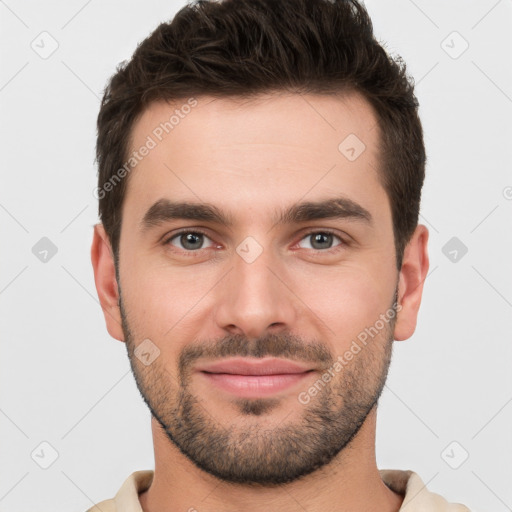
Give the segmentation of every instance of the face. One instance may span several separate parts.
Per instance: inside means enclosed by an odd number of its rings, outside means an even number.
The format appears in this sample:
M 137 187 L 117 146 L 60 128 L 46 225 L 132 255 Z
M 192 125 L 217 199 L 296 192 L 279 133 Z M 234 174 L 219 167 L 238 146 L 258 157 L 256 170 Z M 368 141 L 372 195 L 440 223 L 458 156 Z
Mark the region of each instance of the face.
M 403 281 L 396 268 L 392 220 L 388 197 L 379 180 L 378 129 L 372 108 L 360 97 L 354 94 L 341 97 L 286 95 L 261 96 L 255 101 L 199 97 L 193 109 L 182 109 L 182 104 L 154 103 L 133 126 L 132 151 L 148 143 L 148 136 L 156 143 L 131 173 L 122 211 L 117 288 L 111 294 L 119 294 L 122 334 L 106 314 L 110 332 L 125 341 L 139 391 L 170 441 L 198 467 L 226 481 L 270 485 L 292 481 L 328 464 L 352 441 L 380 396 L 390 363 L 391 348 L 400 316 L 394 304 Z M 158 131 L 176 109 L 185 112 L 169 133 Z

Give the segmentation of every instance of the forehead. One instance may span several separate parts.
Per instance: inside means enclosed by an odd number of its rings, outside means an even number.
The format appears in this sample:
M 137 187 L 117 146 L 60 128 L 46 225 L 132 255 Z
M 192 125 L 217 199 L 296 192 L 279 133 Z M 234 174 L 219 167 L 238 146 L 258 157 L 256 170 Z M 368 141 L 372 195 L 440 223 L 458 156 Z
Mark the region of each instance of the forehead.
M 212 203 L 230 205 L 235 209 L 244 209 L 249 203 L 254 206 L 267 204 L 272 198 L 282 203 L 297 201 L 304 195 L 310 200 L 315 196 L 335 195 L 357 196 L 359 200 L 369 202 L 384 194 L 378 175 L 378 143 L 379 131 L 374 111 L 363 97 L 355 93 L 335 96 L 304 94 L 269 94 L 250 99 L 202 96 L 171 102 L 155 102 L 147 108 L 133 126 L 129 156 L 145 147 L 150 148 L 137 163 L 130 175 L 124 206 L 141 211 L 163 197 L 178 197 L 184 200 L 206 200 Z

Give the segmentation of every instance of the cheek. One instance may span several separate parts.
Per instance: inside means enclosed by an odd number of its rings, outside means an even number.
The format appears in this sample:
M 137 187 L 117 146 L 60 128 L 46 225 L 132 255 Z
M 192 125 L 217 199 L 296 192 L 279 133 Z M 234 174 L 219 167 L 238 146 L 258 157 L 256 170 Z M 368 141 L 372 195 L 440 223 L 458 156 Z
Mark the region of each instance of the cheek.
M 319 272 L 305 279 L 301 279 L 302 284 L 297 286 L 297 294 L 310 309 L 322 320 L 327 338 L 334 338 L 343 343 L 348 343 L 367 327 L 374 325 L 379 316 L 387 311 L 391 305 L 394 291 L 393 272 L 373 272 L 368 268 L 354 264 L 334 269 L 330 269 L 323 275 Z
M 200 302 L 205 293 L 212 288 L 216 281 L 213 269 L 205 269 L 199 272 L 194 266 L 173 268 L 169 265 L 153 263 L 149 266 L 147 261 L 141 258 L 126 258 L 124 266 L 126 272 L 121 274 L 122 293 L 131 325 L 133 325 L 139 335 L 160 340 L 171 338 L 179 332 L 181 338 L 188 325 L 195 324 L 195 320 L 201 309 Z
M 170 275 L 169 269 L 148 269 L 147 265 L 141 267 L 131 267 L 130 271 L 121 280 L 123 289 L 122 293 L 128 321 L 135 346 L 137 346 L 147 339 L 158 348 L 158 363 L 168 374 L 165 379 L 169 378 L 171 383 L 175 386 L 178 381 L 177 361 L 181 350 L 186 341 L 195 338 L 197 334 L 194 330 L 201 323 L 197 317 L 199 309 L 196 305 L 204 293 L 197 280 L 192 286 L 187 284 L 188 279 L 184 279 L 179 273 L 175 272 Z

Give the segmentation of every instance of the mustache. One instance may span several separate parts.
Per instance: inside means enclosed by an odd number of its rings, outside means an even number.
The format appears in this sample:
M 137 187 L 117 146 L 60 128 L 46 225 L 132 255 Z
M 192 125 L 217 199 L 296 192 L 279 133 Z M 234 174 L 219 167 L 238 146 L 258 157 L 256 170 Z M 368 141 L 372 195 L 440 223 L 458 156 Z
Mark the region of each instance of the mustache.
M 181 375 L 186 374 L 193 364 L 200 358 L 218 359 L 236 356 L 262 358 L 268 356 L 283 358 L 305 363 L 312 363 L 316 366 L 321 365 L 329 368 L 334 362 L 334 357 L 326 346 L 317 341 L 306 341 L 299 337 L 288 333 L 275 334 L 273 333 L 257 339 L 250 339 L 243 335 L 227 335 L 218 340 L 211 340 L 191 343 L 182 350 L 178 364 Z

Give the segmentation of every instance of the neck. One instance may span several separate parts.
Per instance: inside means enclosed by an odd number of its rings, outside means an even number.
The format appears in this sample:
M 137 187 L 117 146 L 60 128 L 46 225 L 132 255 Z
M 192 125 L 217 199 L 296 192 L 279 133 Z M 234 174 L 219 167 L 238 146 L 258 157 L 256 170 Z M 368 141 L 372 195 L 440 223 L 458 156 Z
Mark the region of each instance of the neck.
M 389 489 L 382 480 L 376 465 L 375 450 L 376 407 L 374 407 L 357 434 L 350 443 L 331 463 L 296 481 L 275 487 L 254 487 L 222 481 L 198 468 L 174 446 L 156 420 L 152 417 L 152 428 L 155 457 L 155 468 L 153 480 L 149 489 L 138 496 L 144 512 L 156 512 L 162 510 L 181 510 L 207 512 L 233 512 L 241 510 L 252 512 L 264 510 L 279 510 L 283 512 L 296 512 L 297 508 L 315 512 L 330 510 L 341 512 L 360 510 L 387 512 L 398 512 L 404 498 Z

